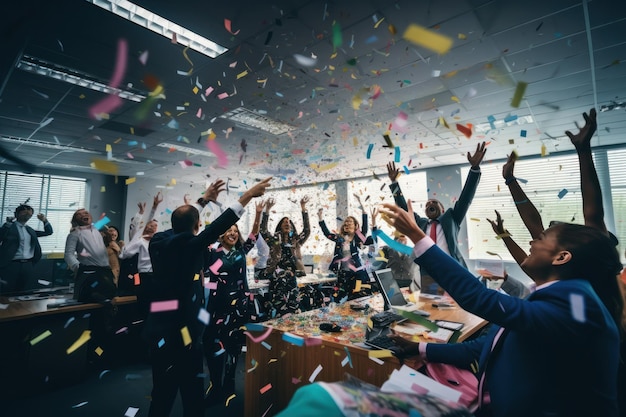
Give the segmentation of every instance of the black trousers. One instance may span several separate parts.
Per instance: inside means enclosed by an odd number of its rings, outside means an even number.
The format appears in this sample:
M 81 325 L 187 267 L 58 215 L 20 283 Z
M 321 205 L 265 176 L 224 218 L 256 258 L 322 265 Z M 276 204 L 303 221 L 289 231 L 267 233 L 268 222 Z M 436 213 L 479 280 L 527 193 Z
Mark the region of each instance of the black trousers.
M 188 346 L 176 345 L 170 345 L 166 344 L 159 348 L 155 346 L 150 349 L 153 385 L 149 413 L 149 417 L 168 417 L 170 413 L 177 395 L 180 390 L 183 408 L 183 417 L 202 417 L 204 413 L 204 407 L 203 403 L 204 393 L 203 366 L 203 357 L 201 347 L 194 344 Z
M 0 294 L 6 294 L 24 291 L 34 289 L 36 286 L 36 279 L 33 261 L 22 262 L 24 261 L 11 261 L 4 267 L 0 268 Z

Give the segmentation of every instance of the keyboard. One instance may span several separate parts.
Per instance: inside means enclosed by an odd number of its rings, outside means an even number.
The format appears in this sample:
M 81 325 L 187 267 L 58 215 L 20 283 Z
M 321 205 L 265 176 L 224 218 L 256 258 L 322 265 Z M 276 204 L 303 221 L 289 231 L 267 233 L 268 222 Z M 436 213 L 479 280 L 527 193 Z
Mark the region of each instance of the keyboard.
M 384 327 L 388 326 L 394 322 L 401 322 L 407 319 L 403 317 L 403 316 L 388 310 L 378 313 L 371 316 L 371 319 L 375 326 L 380 327 Z
M 365 344 L 372 347 L 380 349 L 387 349 L 392 350 L 398 347 L 390 337 L 386 336 L 378 336 L 366 341 L 365 340 Z

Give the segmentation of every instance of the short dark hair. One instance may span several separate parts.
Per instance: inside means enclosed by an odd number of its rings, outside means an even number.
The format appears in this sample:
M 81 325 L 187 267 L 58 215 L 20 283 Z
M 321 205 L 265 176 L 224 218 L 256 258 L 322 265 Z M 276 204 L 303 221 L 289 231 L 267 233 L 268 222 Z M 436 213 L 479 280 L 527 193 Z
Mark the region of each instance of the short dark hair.
M 172 228 L 175 233 L 189 232 L 193 232 L 195 228 L 198 224 L 200 219 L 198 210 L 194 206 L 188 205 L 184 205 L 174 210 L 171 217 Z
M 34 209 L 30 206 L 26 204 L 21 204 L 15 209 L 14 214 L 16 218 L 18 214 L 21 211 L 25 210 L 29 210 L 34 213 Z

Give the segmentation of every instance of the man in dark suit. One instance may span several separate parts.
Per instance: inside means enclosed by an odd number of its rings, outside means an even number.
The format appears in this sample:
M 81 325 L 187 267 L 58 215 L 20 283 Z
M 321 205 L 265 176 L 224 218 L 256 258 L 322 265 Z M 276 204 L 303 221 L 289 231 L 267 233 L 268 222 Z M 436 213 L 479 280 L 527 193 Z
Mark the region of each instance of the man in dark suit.
M 168 416 L 177 394 L 180 389 L 185 417 L 199 417 L 204 415 L 203 359 L 201 344 L 203 331 L 208 320 L 208 314 L 204 308 L 204 292 L 202 275 L 204 255 L 208 246 L 236 222 L 243 213 L 243 207 L 254 197 L 263 195 L 272 178 L 266 178 L 243 193 L 238 202 L 225 211 L 198 235 L 200 218 L 198 210 L 190 205 L 181 206 L 172 213 L 172 229 L 154 235 L 148 246 L 153 269 L 153 277 L 148 297 L 151 305 L 144 329 L 144 338 L 148 341 L 152 365 L 153 384 L 149 417 Z M 218 180 L 205 193 L 209 200 L 215 200 L 225 185 L 224 181 Z
M 34 265 L 42 258 L 42 251 L 37 237 L 49 236 L 53 233 L 53 229 L 44 214 L 40 213 L 36 216 L 44 225 L 44 231 L 36 230 L 25 224 L 32 218 L 34 211 L 30 205 L 22 204 L 15 209 L 14 218 L 9 217 L 0 230 L 0 294 L 22 291 L 35 288 L 36 284 L 36 278 L 34 272 Z
M 430 199 L 426 202 L 425 209 L 426 218 L 414 213 L 415 219 L 420 229 L 424 231 L 426 235 L 431 237 L 440 248 L 459 262 L 462 266 L 467 267 L 460 249 L 457 243 L 461 225 L 472 201 L 479 183 L 481 174 L 480 165 L 486 152 L 484 141 L 476 146 L 476 151 L 472 156 L 468 151 L 467 156 L 471 168 L 461 193 L 454 207 L 445 210 L 443 205 L 439 200 Z M 389 179 L 393 182 L 389 185 L 396 204 L 406 210 L 407 204 L 397 181 L 400 171 L 392 161 L 387 166 Z M 432 279 L 429 272 L 421 268 L 422 292 L 434 293 L 438 292 L 438 286 Z

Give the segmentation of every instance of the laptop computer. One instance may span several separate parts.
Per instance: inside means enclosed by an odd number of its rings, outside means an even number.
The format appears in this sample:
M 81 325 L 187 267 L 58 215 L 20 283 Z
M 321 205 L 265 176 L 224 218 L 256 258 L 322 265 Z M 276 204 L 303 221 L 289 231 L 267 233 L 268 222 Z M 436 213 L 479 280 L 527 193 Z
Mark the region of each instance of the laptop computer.
M 417 305 L 406 300 L 390 268 L 385 268 L 373 272 L 375 278 L 380 286 L 385 305 L 385 310 L 401 310 L 414 312 L 423 316 L 429 316 L 429 313 L 418 309 Z

